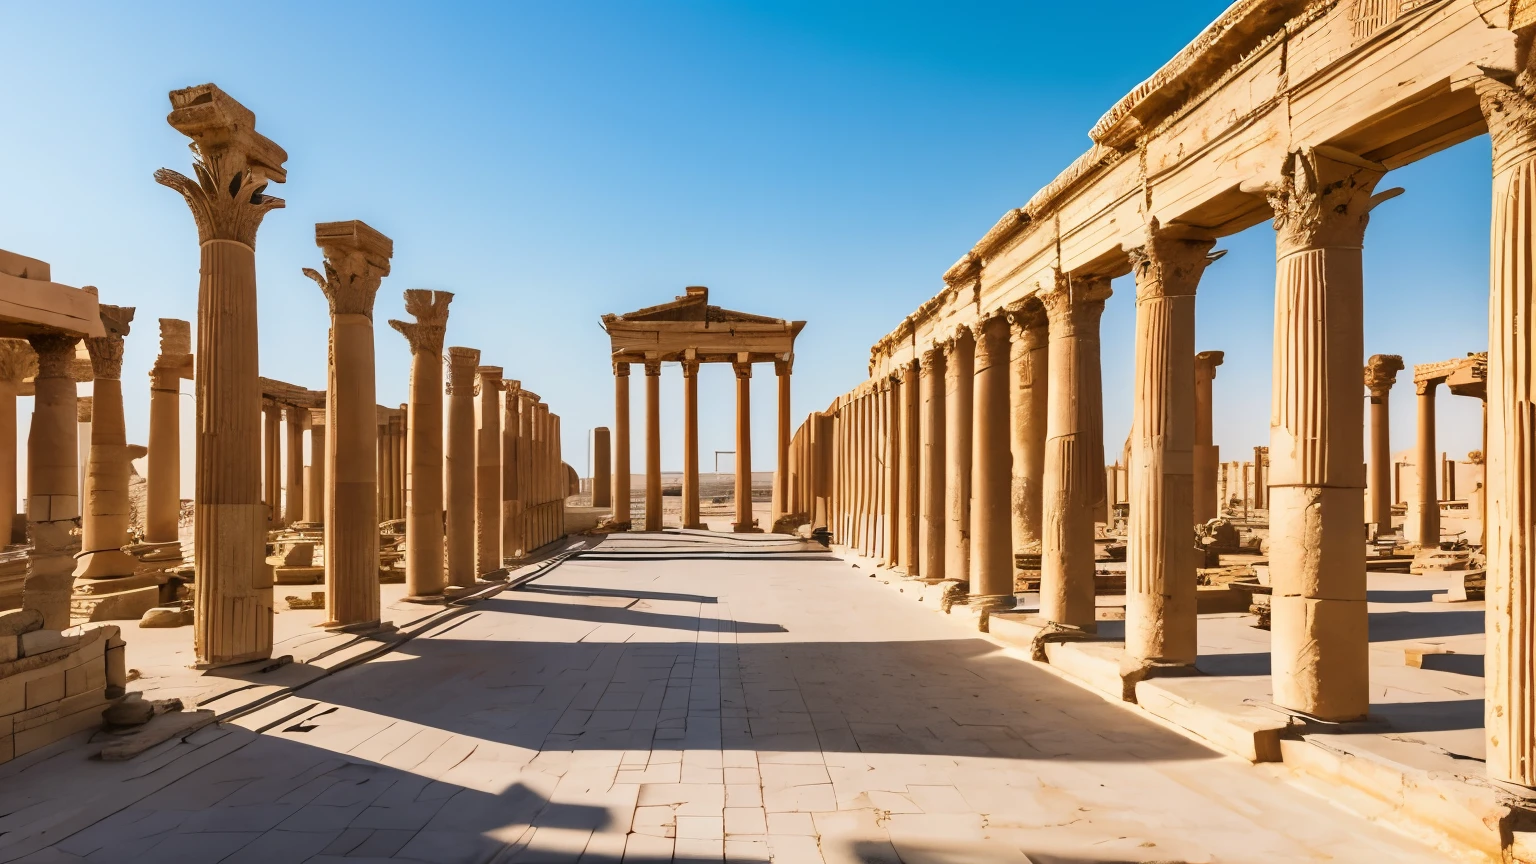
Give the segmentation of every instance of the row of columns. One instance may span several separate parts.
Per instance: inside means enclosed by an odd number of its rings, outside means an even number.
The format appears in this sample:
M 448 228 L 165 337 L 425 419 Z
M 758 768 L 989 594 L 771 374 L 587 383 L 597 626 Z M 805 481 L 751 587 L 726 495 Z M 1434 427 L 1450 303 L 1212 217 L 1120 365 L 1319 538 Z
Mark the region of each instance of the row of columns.
M 507 381 L 502 431 L 502 556 L 509 560 L 520 559 L 563 536 L 566 478 L 560 447 L 560 420 L 536 394 L 522 388 L 519 381 Z

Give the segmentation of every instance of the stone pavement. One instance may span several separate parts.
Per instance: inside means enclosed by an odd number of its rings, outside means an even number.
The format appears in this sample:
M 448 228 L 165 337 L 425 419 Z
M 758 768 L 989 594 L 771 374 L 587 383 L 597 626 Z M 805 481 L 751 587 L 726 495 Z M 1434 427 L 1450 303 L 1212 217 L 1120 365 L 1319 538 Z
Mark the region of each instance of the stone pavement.
M 864 570 L 782 539 L 674 537 L 662 542 L 618 535 L 517 591 L 506 592 L 377 658 L 322 679 L 259 711 L 162 746 L 129 763 L 96 763 L 65 743 L 0 768 L 0 861 L 506 861 L 1057 862 L 1443 861 L 1444 857 L 1284 783 L 1277 769 L 1228 758 L 1028 663 L 953 618 L 933 614 L 871 583 Z M 60 815 L 59 789 L 78 789 L 83 803 Z

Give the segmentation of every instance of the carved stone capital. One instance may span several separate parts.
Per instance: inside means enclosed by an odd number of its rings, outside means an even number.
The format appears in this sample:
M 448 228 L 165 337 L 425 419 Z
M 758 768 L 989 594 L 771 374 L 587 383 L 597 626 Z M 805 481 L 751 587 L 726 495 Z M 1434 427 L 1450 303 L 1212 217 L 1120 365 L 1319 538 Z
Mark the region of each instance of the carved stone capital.
M 124 347 L 124 337 L 128 334 L 135 311 L 135 307 L 123 307 L 101 304 L 98 310 L 106 335 L 102 337 L 88 337 L 85 341 L 90 358 L 94 378 L 114 380 L 120 379 Z
M 1095 276 L 1079 277 L 1062 274 L 1058 270 L 1053 288 L 1038 295 L 1047 316 L 1052 337 L 1074 335 L 1079 327 L 1090 324 L 1096 326 L 1103 311 L 1105 302 L 1112 293 L 1109 278 Z
M 613 365 L 614 373 L 615 377 L 626 378 L 630 376 L 630 363 L 626 361 L 616 361 Z
M 492 391 L 504 390 L 504 384 L 502 378 L 504 371 L 503 367 L 482 365 L 476 368 L 477 385 L 477 393 L 483 393 L 488 392 L 486 388 Z
M 327 424 L 327 409 L 324 407 L 313 407 L 306 410 L 309 412 L 309 425 L 312 430 L 322 430 L 326 428 Z
M 750 379 L 752 372 L 752 363 L 748 362 L 733 361 L 732 365 L 735 375 L 739 379 Z
M 317 223 L 315 230 L 316 245 L 323 251 L 324 276 L 310 268 L 303 268 L 303 273 L 317 283 L 329 302 L 331 314 L 360 314 L 372 319 L 376 295 L 383 277 L 389 274 L 393 248 L 392 240 L 359 220 L 341 222 Z
M 161 168 L 153 174 L 156 181 L 182 194 L 194 216 L 201 244 L 216 240 L 231 240 L 253 248 L 257 231 L 266 212 L 284 207 L 283 200 L 263 194 L 269 182 L 285 182 L 285 151 L 255 131 L 255 114 L 210 83 L 169 93 L 173 109 L 166 120 L 191 140 L 195 180 L 170 169 Z
M 451 292 L 422 289 L 408 289 L 404 294 L 406 312 L 416 318 L 414 324 L 391 319 L 388 323 L 407 339 L 413 353 L 442 354 L 449 306 L 454 296 Z
M 1001 366 L 1008 362 L 1010 353 L 1009 326 L 1005 315 L 1000 311 L 983 316 L 972 328 L 975 343 L 975 363 L 978 370 L 996 365 Z
M 685 359 L 680 360 L 683 375 L 685 379 L 694 378 L 697 374 L 701 363 L 696 359 Z
M 775 359 L 773 362 L 776 376 L 781 377 L 792 375 L 793 359 Z
M 38 357 L 30 344 L 25 339 L 0 338 L 0 383 L 19 386 L 27 378 L 36 375 L 38 370 Z
M 478 349 L 455 346 L 448 348 L 445 360 L 448 373 L 445 377 L 445 392 L 451 396 L 457 388 L 464 388 L 473 395 L 476 393 L 475 384 L 475 375 L 481 353 Z
M 1376 399 L 1385 398 L 1395 382 L 1397 372 L 1402 371 L 1405 367 L 1402 358 L 1397 355 L 1376 354 L 1369 357 L 1364 368 L 1364 382 L 1372 397 Z
M 1524 69 L 1508 82 L 1484 75 L 1475 81 L 1474 88 L 1482 112 L 1488 125 L 1492 146 L 1494 175 L 1536 155 L 1536 77 L 1530 69 Z
M 1392 190 L 1374 196 L 1374 189 L 1386 171 L 1384 166 L 1334 148 L 1321 146 L 1292 152 L 1286 159 L 1282 183 L 1269 191 L 1268 199 L 1274 213 L 1273 226 L 1277 233 L 1277 253 L 1279 257 L 1308 249 L 1333 247 L 1358 248 L 1362 245 L 1370 211 L 1381 202 L 1395 196 L 1401 190 Z
M 310 409 L 307 407 L 302 407 L 295 405 L 283 405 L 283 410 L 286 422 L 290 424 L 304 424 L 309 419 Z
M 647 360 L 643 362 L 644 370 L 644 374 L 648 377 L 658 377 L 661 373 L 661 360 Z
M 1445 380 L 1442 378 L 1415 379 L 1415 391 L 1418 396 L 1433 396 L 1436 388 Z
M 1206 351 L 1195 354 L 1195 368 L 1196 380 L 1213 380 L 1216 376 L 1216 367 L 1224 363 L 1224 351 Z
M 1138 299 L 1195 295 L 1203 270 L 1215 259 L 1210 254 L 1216 238 L 1198 231 L 1180 226 L 1161 227 L 1155 217 L 1147 227 L 1145 243 L 1129 251 L 1135 279 Z

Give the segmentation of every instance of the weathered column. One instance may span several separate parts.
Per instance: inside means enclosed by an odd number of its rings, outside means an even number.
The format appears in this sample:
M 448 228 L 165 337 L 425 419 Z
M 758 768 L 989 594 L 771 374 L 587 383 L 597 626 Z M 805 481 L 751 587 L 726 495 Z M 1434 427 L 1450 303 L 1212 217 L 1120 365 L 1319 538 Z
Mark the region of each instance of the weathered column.
M 1474 84 L 1493 144 L 1490 317 L 1485 434 L 1485 519 L 1487 564 L 1486 683 L 1485 727 L 1487 771 L 1492 778 L 1536 787 L 1536 628 L 1536 523 L 1532 513 L 1533 479 L 1529 454 L 1536 450 L 1536 426 L 1528 420 L 1536 411 L 1536 349 L 1531 340 L 1529 311 L 1536 305 L 1536 240 L 1530 228 L 1536 220 L 1536 73 L 1527 67 L 1527 54 L 1518 75 L 1512 79 L 1478 78 Z M 1531 30 L 1523 28 L 1521 46 L 1528 53 Z
M 593 431 L 592 507 L 612 507 L 612 437 L 609 427 L 596 427 Z
M 901 482 L 899 499 L 900 521 L 900 554 L 898 565 L 908 577 L 918 578 L 920 569 L 919 557 L 921 444 L 919 428 L 920 406 L 920 387 L 918 365 L 915 360 L 903 365 L 901 371 L 902 380 L 899 431 L 899 472 Z M 811 494 L 805 496 L 808 511 L 813 509 Z M 807 512 L 808 519 L 815 514 Z
M 406 566 L 407 600 L 426 601 L 440 599 L 445 588 L 443 505 L 444 450 L 443 445 L 443 343 L 452 293 L 414 288 L 405 292 L 405 310 L 417 320 L 411 323 L 391 319 L 390 325 L 406 338 L 412 351 L 409 414 L 407 419 L 406 524 Z
M 879 499 L 883 512 L 881 561 L 888 567 L 896 567 L 899 563 L 900 498 L 899 493 L 899 412 L 901 383 L 897 374 L 888 374 L 885 379 L 885 385 L 879 399 L 880 430 L 878 446 L 878 457 L 883 467 L 880 477 L 881 492 Z
M 146 487 L 145 540 L 152 543 L 175 542 L 179 537 L 180 490 L 180 380 L 191 377 L 192 365 L 190 322 L 162 317 L 160 321 L 160 351 L 150 373 L 151 384 Z M 0 475 L 0 486 L 5 482 Z
M 1272 586 L 1271 649 L 1274 700 L 1281 706 L 1335 722 L 1365 716 L 1369 704 L 1365 550 L 1361 527 L 1364 488 L 1363 417 L 1359 374 L 1363 348 L 1362 248 L 1369 210 L 1392 193 L 1371 196 L 1384 167 L 1327 146 L 1293 153 L 1287 160 L 1284 181 L 1270 194 L 1277 239 L 1277 276 L 1271 433 L 1270 565 Z
M 1267 509 L 1268 505 L 1267 487 L 1268 483 L 1267 458 L 1268 448 L 1263 446 L 1254 446 L 1253 475 L 1253 505 L 1255 509 Z
M 964 580 L 969 578 L 971 551 L 970 526 L 973 399 L 974 341 L 968 329 L 960 328 L 954 337 L 946 343 L 945 375 L 946 441 L 946 503 L 945 558 L 944 571 L 946 578 Z
M 326 521 L 326 499 L 328 484 L 326 443 L 328 438 L 326 408 L 308 408 L 309 418 L 310 440 L 310 455 L 309 476 L 305 486 L 305 504 L 304 521 L 313 525 L 324 525 Z
M 524 413 L 525 403 L 519 380 L 506 380 L 505 385 L 504 416 L 502 435 L 502 466 L 501 551 L 503 562 L 523 557 L 525 544 L 522 529 L 522 500 L 520 492 L 523 473 L 521 464 L 525 449 L 522 440 L 525 418 Z
M 682 362 L 684 381 L 684 458 L 682 490 L 682 527 L 686 529 L 701 529 L 705 527 L 700 518 L 698 407 L 697 375 L 700 361 L 685 358 Z
M 285 524 L 291 525 L 304 519 L 303 509 L 306 496 L 303 473 L 304 462 L 303 432 L 309 409 L 287 404 L 284 408 L 286 438 L 286 493 L 283 510 Z
M 741 354 L 732 365 L 736 378 L 736 447 L 735 496 L 736 518 L 732 530 L 738 533 L 748 533 L 758 531 L 753 514 L 751 492 L 752 478 L 750 424 L 750 389 L 752 365 L 746 354 Z
M 22 520 L 17 498 L 18 481 L 17 414 L 17 397 L 23 392 L 25 379 L 37 374 L 37 357 L 30 344 L 24 339 L 0 339 L 0 545 L 27 542 L 25 524 Z
M 70 600 L 74 554 L 81 546 L 74 532 L 80 514 L 76 383 L 70 371 L 79 337 L 60 335 L 30 336 L 28 340 L 36 355 L 37 371 L 34 381 L 34 407 L 28 439 L 27 480 L 27 503 L 28 533 L 34 548 L 28 560 L 23 592 L 23 607 L 41 612 L 45 628 L 59 630 L 70 627 Z
M 663 528 L 660 456 L 659 379 L 661 368 L 660 361 L 647 360 L 644 365 L 646 381 L 646 477 L 645 498 L 646 504 L 644 526 L 646 531 L 659 531 Z
M 265 493 L 268 510 L 267 517 L 268 529 L 282 526 L 282 508 L 281 423 L 281 406 L 270 400 L 263 400 L 262 406 L 263 418 L 263 468 Z
M 1010 354 L 1010 422 L 1012 550 L 1015 555 L 1039 556 L 1041 552 L 1041 520 L 1047 408 L 1048 330 L 1044 308 L 1036 301 L 1008 314 L 1011 329 Z
M 973 438 L 971 467 L 972 495 L 970 533 L 973 555 L 969 575 L 969 604 L 990 611 L 1008 610 L 1015 606 L 1011 506 L 1012 473 L 1010 439 L 1009 325 L 1002 311 L 987 314 L 974 327 Z
M 98 309 L 106 336 L 86 338 L 85 342 L 93 370 L 93 387 L 91 437 L 85 489 L 85 510 L 82 515 L 81 552 L 73 576 L 88 580 L 131 576 L 137 561 L 120 549 L 128 543 L 131 517 L 128 490 L 130 471 L 123 411 L 121 376 L 124 342 L 135 312 L 134 308 L 101 304 Z
M 1041 296 L 1048 316 L 1049 342 L 1046 447 L 1042 513 L 1041 617 L 1058 627 L 1095 633 L 1094 530 L 1099 503 L 1104 499 L 1102 409 L 1099 326 L 1105 300 L 1111 295 L 1107 279 L 1058 275 L 1054 289 Z
M 407 518 L 407 490 L 409 482 L 409 439 L 411 422 L 408 405 L 403 404 L 399 406 L 399 412 L 393 420 L 394 428 L 392 440 L 394 445 L 394 467 L 393 472 L 394 482 L 391 489 L 395 518 Z
M 1405 368 L 1401 356 L 1376 354 L 1369 358 L 1364 369 L 1364 383 L 1368 390 L 1371 404 L 1370 419 L 1371 448 L 1368 481 L 1369 496 L 1372 519 L 1378 535 L 1393 534 L 1392 515 L 1389 392 L 1395 381 L 1396 373 Z
M 791 385 L 792 357 L 785 359 L 775 359 L 774 364 L 777 381 L 777 447 L 770 529 L 779 530 L 778 521 L 789 514 L 789 450 L 792 432 L 791 421 Z
M 1416 526 L 1416 537 L 1419 547 L 1426 549 L 1438 548 L 1440 532 L 1437 479 L 1436 475 L 1438 458 L 1436 440 L 1436 424 L 1435 401 L 1436 389 L 1443 379 L 1415 380 L 1417 398 L 1417 435 L 1415 460 L 1418 485 L 1418 499 Z
M 943 345 L 934 345 L 923 351 L 919 376 L 921 453 L 919 505 L 920 509 L 918 543 L 920 577 L 928 582 L 944 579 L 945 569 L 944 538 L 947 521 L 945 514 L 946 420 L 944 354 Z
M 495 366 L 481 366 L 476 370 L 479 401 L 479 419 L 475 481 L 475 572 L 482 576 L 501 568 L 502 444 L 502 407 L 500 402 L 503 368 Z
M 315 243 L 322 250 L 324 275 L 307 267 L 302 272 L 317 283 L 329 303 L 330 347 L 323 423 L 312 425 L 313 479 L 323 485 L 324 561 L 326 585 L 326 627 L 367 631 L 380 626 L 381 610 L 379 590 L 379 523 L 388 519 L 386 482 L 390 475 L 392 444 L 388 433 L 395 423 L 380 424 L 376 399 L 374 305 L 382 278 L 389 274 L 393 241 L 359 220 L 316 224 Z
M 531 513 L 531 525 L 534 539 L 529 543 L 530 552 L 540 548 L 550 541 L 548 514 L 552 497 L 550 489 L 551 471 L 550 458 L 551 452 L 548 404 L 540 402 L 534 405 L 532 433 L 534 461 L 533 466 L 533 481 L 530 486 L 531 498 L 535 506 Z
M 456 346 L 448 348 L 448 378 L 447 437 L 445 451 L 445 527 L 446 561 L 448 584 L 461 587 L 474 585 L 477 574 L 475 564 L 476 542 L 475 534 L 476 494 L 475 373 L 480 357 L 480 350 Z
M 613 503 L 613 525 L 627 529 L 631 524 L 630 453 L 629 408 L 630 384 L 629 379 L 630 363 L 617 361 L 613 365 L 615 378 L 615 409 L 613 479 L 612 485 Z
M 1219 449 L 1213 443 L 1213 413 L 1212 383 L 1216 375 L 1216 368 L 1224 361 L 1224 351 L 1205 351 L 1195 355 L 1195 437 L 1193 455 L 1194 499 L 1194 519 L 1196 524 L 1202 524 L 1219 515 L 1218 498 Z
M 1127 474 L 1129 495 L 1125 672 L 1138 676 L 1153 667 L 1193 665 L 1197 655 L 1196 562 L 1191 530 L 1194 523 L 1195 353 L 1195 298 L 1199 280 L 1210 260 L 1214 238 L 1191 230 L 1161 227 L 1153 219 L 1144 245 L 1130 252 L 1136 283 L 1136 364 L 1132 430 Z

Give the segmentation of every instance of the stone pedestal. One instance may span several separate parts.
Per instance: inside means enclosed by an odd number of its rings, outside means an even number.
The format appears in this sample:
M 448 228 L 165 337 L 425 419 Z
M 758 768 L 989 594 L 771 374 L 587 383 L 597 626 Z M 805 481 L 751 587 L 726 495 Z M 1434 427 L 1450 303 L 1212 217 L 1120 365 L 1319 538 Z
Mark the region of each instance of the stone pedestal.
M 1417 435 L 1415 455 L 1417 484 L 1416 506 L 1413 511 L 1415 529 L 1412 538 L 1422 549 L 1438 549 L 1440 533 L 1437 475 L 1439 461 L 1436 442 L 1435 394 L 1441 379 L 1414 381 L 1417 395 Z
M 1390 444 L 1389 392 L 1395 381 L 1396 373 L 1405 369 L 1401 356 L 1376 354 L 1369 358 L 1364 368 L 1364 382 L 1370 397 L 1370 455 L 1368 485 L 1370 514 L 1369 519 L 1378 535 L 1393 534 L 1392 515 L 1392 464 Z
M 924 580 L 934 581 L 944 578 L 945 570 L 946 483 L 945 472 L 947 455 L 946 434 L 945 364 L 943 347 L 934 345 L 923 353 L 919 376 L 920 404 L 920 472 L 918 549 L 919 553 L 919 573 Z
M 475 535 L 476 511 L 475 478 L 476 471 L 475 390 L 475 371 L 480 359 L 480 350 L 462 347 L 449 347 L 448 352 L 448 382 L 447 439 L 445 451 L 445 473 L 446 518 L 445 531 L 447 575 L 449 584 L 462 587 L 473 585 L 477 575 L 475 563 L 476 541 Z
M 70 627 L 70 598 L 75 553 L 80 547 L 80 540 L 72 535 L 79 517 L 77 393 L 71 367 L 79 338 L 60 335 L 31 336 L 28 340 L 36 355 L 37 370 L 34 382 L 34 407 L 29 431 L 27 461 L 27 501 L 28 533 L 34 545 L 28 561 L 23 593 L 23 607 L 41 612 L 45 629 L 60 630 Z
M 742 355 L 732 364 L 736 379 L 736 441 L 735 504 L 736 518 L 732 525 L 734 533 L 752 533 L 759 530 L 752 512 L 751 488 L 752 482 L 750 421 L 751 410 L 750 405 L 752 364 L 746 355 Z
M 1194 524 L 1195 352 L 1195 294 L 1215 239 L 1186 230 L 1160 228 L 1154 221 L 1149 227 L 1146 244 L 1131 253 L 1136 282 L 1136 364 L 1133 418 L 1128 469 L 1129 508 L 1126 600 L 1126 667 L 1130 670 L 1194 664 L 1197 655 L 1196 560 L 1191 531 Z
M 136 559 L 120 550 L 128 543 L 131 512 L 128 496 L 130 470 L 123 410 L 121 375 L 124 341 L 135 312 L 133 308 L 102 304 L 99 308 L 105 336 L 85 339 L 93 371 L 93 386 L 91 438 L 85 486 L 85 507 L 82 516 L 81 553 L 73 575 L 78 580 L 113 579 L 132 576 L 136 565 Z M 154 598 L 150 597 L 146 609 L 154 605 Z
M 196 181 L 168 169 L 157 170 L 155 180 L 183 194 L 197 223 L 201 248 L 196 361 L 198 430 L 195 506 L 196 516 L 195 643 L 198 666 L 209 667 L 268 657 L 272 643 L 271 567 L 265 561 L 265 533 L 269 512 L 262 502 L 256 295 L 254 241 L 264 215 L 284 202 L 263 193 L 269 183 L 285 181 L 284 151 L 254 131 L 254 114 L 210 84 L 172 92 L 170 124 L 192 139 L 198 168 Z
M 380 469 L 389 463 L 390 442 L 380 439 L 376 391 L 373 311 L 379 283 L 390 271 L 392 241 L 359 220 L 316 224 L 315 238 L 324 255 L 324 276 L 307 268 L 304 273 L 317 282 L 329 302 L 331 344 L 324 423 L 313 427 L 314 475 L 324 486 L 323 507 L 327 627 L 364 630 L 380 626 Z
M 630 391 L 629 380 L 630 364 L 626 362 L 614 362 L 615 386 L 615 413 L 613 475 L 612 487 L 613 503 L 613 523 L 616 527 L 627 528 L 631 525 L 631 496 L 629 402 Z
M 974 342 L 969 330 L 962 328 L 945 346 L 946 473 L 946 523 L 944 539 L 945 560 L 943 571 L 947 578 L 964 579 L 969 577 L 971 550 L 970 524 L 973 398 L 973 379 Z
M 1277 238 L 1277 274 L 1271 433 L 1270 569 L 1272 586 L 1271 649 L 1274 700 L 1281 706 L 1333 722 L 1363 718 L 1369 705 L 1365 551 L 1361 522 L 1364 500 L 1363 410 L 1359 365 L 1363 353 L 1362 246 L 1375 186 L 1386 170 L 1380 165 L 1329 147 L 1294 152 L 1287 161 L 1284 183 L 1270 195 Z
M 1219 449 L 1213 443 L 1212 416 L 1213 406 L 1212 383 L 1216 375 L 1216 367 L 1223 363 L 1225 352 L 1217 351 L 1198 352 L 1195 359 L 1195 435 L 1193 451 L 1194 519 L 1196 524 L 1203 524 L 1219 515 L 1218 473 L 1220 468 Z
M 971 567 L 969 574 L 969 605 L 992 611 L 1011 609 L 1015 606 L 1011 505 L 1012 470 L 1011 466 L 1009 392 L 1009 329 L 1005 316 L 999 313 L 983 318 L 973 329 L 975 346 L 973 383 L 972 460 L 970 468 L 972 491 L 970 534 L 972 546 Z
M 700 517 L 698 410 L 698 398 L 697 379 L 699 364 L 697 360 L 684 360 L 682 366 L 684 381 L 684 468 L 682 487 L 682 527 L 689 529 L 701 529 L 705 527 Z
M 445 589 L 443 503 L 444 454 L 443 435 L 443 343 L 452 293 L 414 288 L 405 292 L 405 311 L 416 319 L 413 323 L 391 320 L 390 325 L 408 339 L 412 353 L 409 413 L 407 420 L 406 527 L 406 579 L 408 599 L 423 601 L 440 599 Z
M 1044 308 L 1036 301 L 1027 303 L 1007 316 L 1011 327 L 1010 356 L 1010 418 L 1012 554 L 1038 557 L 1041 552 L 1041 521 L 1047 414 L 1048 332 Z
M 661 368 L 660 361 L 648 361 L 644 364 L 646 401 L 646 436 L 645 440 L 646 472 L 644 530 L 649 531 L 660 531 L 663 525 L 660 456 L 659 379 Z
M 501 568 L 502 449 L 502 407 L 500 402 L 503 368 L 495 366 L 480 366 L 477 370 L 479 406 L 479 420 L 475 482 L 475 571 L 482 576 Z
M 180 380 L 192 378 L 191 328 L 189 322 L 162 318 L 160 322 L 160 352 L 150 373 L 151 384 L 146 487 L 145 540 L 150 543 L 176 542 L 179 536 L 181 459 L 180 446 Z
M 1049 338 L 1049 373 L 1045 469 L 1042 500 L 1041 618 L 1060 627 L 1086 632 L 1096 632 L 1094 565 L 1094 526 L 1104 494 L 1102 411 L 1099 323 L 1110 290 L 1107 279 L 1059 276 L 1052 290 L 1041 296 L 1048 316 Z

